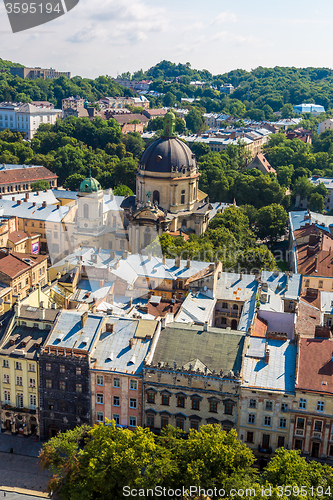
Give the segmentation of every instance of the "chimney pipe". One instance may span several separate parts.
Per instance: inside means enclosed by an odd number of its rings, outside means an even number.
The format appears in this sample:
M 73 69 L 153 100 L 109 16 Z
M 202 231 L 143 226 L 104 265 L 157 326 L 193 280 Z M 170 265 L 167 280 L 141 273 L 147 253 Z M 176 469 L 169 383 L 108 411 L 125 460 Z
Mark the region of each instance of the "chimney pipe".
M 81 328 L 83 328 L 88 318 L 88 311 L 86 311 L 82 314 L 81 319 Z
M 187 264 L 186 266 L 189 270 L 191 266 L 191 259 L 189 258 L 187 258 Z
M 267 364 L 269 363 L 270 352 L 268 348 L 266 348 L 264 361 L 266 365 Z
M 20 205 L 21 205 L 21 200 L 17 200 L 17 204 Z
M 129 340 L 129 348 L 132 349 L 133 345 L 134 342 L 132 338 L 130 339 Z

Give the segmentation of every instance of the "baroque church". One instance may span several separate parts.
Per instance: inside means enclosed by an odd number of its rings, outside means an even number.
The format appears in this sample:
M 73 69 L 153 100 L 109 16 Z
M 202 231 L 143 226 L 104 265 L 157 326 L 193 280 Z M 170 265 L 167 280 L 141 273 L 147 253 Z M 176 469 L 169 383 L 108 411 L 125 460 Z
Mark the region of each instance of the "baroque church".
M 143 154 L 137 170 L 136 187 L 136 196 L 125 198 L 121 206 L 124 210 L 128 224 L 129 249 L 133 253 L 140 252 L 149 245 L 156 236 L 168 231 L 173 233 L 181 231 L 189 234 L 193 233 L 200 235 L 207 229 L 209 221 L 209 215 L 212 208 L 206 194 L 199 190 L 199 172 L 195 157 L 190 148 L 175 135 L 175 115 L 169 111 L 164 118 L 164 134 L 147 147 Z
M 75 211 L 71 210 L 71 217 L 64 221 L 64 229 L 62 250 L 59 254 L 59 258 L 75 251 L 78 246 L 108 249 L 112 251 L 128 251 L 132 253 L 141 253 L 156 237 L 164 232 L 194 234 L 200 235 L 207 229 L 212 208 L 206 195 L 198 187 L 200 175 L 195 157 L 190 148 L 175 135 L 175 116 L 171 111 L 165 115 L 163 136 L 157 139 L 146 148 L 139 163 L 136 176 L 136 196 L 114 196 L 112 190 L 103 191 L 98 181 L 91 176 L 82 181 L 77 197 Z

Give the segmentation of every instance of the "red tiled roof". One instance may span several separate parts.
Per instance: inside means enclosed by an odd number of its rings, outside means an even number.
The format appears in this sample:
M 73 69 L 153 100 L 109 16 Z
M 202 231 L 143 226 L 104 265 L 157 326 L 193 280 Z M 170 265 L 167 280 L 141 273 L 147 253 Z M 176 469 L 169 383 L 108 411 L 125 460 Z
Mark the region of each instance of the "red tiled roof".
M 258 153 L 256 157 L 257 158 L 268 173 L 276 173 L 276 170 L 272 167 L 268 161 L 262 153 Z
M 167 314 L 173 314 L 175 315 L 180 307 L 181 303 L 177 303 L 171 304 L 173 303 L 165 302 L 162 301 L 158 304 L 153 304 L 149 302 L 148 303 L 148 313 L 156 317 L 163 317 Z
M 320 305 L 320 294 L 317 295 L 319 296 L 315 298 L 307 297 L 301 297 L 298 308 L 298 315 L 296 321 L 296 333 L 300 334 L 303 337 L 314 338 L 316 326 L 320 325 L 321 319 L 321 314 L 319 308 L 315 306 Z
M 322 232 L 322 247 L 319 242 L 317 251 L 312 255 L 308 255 L 308 250 L 309 244 L 307 243 L 298 246 L 296 254 L 297 258 L 298 273 L 306 275 L 311 275 L 315 274 L 321 276 L 333 277 L 333 239 L 328 235 Z M 305 228 L 302 230 L 295 231 L 295 235 L 296 239 L 305 234 Z
M 14 231 L 8 234 L 8 240 L 16 244 L 23 240 L 27 238 L 36 236 L 40 236 L 39 234 L 35 233 L 27 233 L 23 231 Z
M 299 389 L 305 389 L 318 392 L 323 392 L 333 394 L 333 363 L 332 359 L 333 347 L 333 339 L 315 339 L 301 338 L 299 346 L 299 359 L 298 378 L 296 388 Z
M 35 265 L 38 264 L 44 260 L 47 260 L 47 256 L 39 255 L 32 255 L 23 253 L 13 252 L 7 255 L 0 251 L 0 272 L 12 279 L 29 269 Z M 31 265 L 23 261 L 23 259 L 30 259 L 35 264 Z
M 0 172 L 0 185 L 12 183 L 17 182 L 32 182 L 42 180 L 56 179 L 58 176 L 50 171 L 44 167 L 29 167 L 27 168 L 18 169 L 2 170 Z
M 250 336 L 264 338 L 266 337 L 267 327 L 267 322 L 262 319 L 258 317 L 257 317 L 255 321 L 253 326 L 253 330 Z

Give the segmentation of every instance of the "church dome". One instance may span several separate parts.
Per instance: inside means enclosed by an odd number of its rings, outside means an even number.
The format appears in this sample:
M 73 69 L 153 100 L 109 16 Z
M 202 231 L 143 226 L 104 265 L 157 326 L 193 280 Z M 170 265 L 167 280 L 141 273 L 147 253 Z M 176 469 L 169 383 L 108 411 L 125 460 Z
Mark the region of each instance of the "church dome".
M 150 144 L 144 152 L 140 161 L 140 165 L 144 170 L 157 173 L 165 173 L 185 169 L 196 166 L 195 156 L 186 144 L 175 136 L 174 132 L 175 122 L 175 116 L 172 112 L 168 112 L 164 118 L 164 135 Z
M 82 193 L 91 193 L 100 191 L 102 188 L 100 184 L 95 178 L 91 177 L 91 173 L 90 176 L 81 182 L 79 191 Z

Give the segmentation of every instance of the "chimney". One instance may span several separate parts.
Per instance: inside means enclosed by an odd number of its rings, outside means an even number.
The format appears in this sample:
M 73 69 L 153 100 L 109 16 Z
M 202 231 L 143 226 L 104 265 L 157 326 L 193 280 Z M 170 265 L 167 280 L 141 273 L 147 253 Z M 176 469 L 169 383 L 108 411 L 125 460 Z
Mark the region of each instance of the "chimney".
M 86 311 L 82 314 L 81 319 L 81 328 L 83 328 L 88 318 L 88 311 Z
M 264 361 L 266 365 L 267 363 L 268 365 L 269 361 L 270 352 L 268 348 L 266 348 Z
M 36 205 L 36 202 L 33 202 L 33 207 L 37 206 Z
M 16 317 L 20 317 L 21 309 L 21 302 L 19 297 L 15 305 L 15 313 Z
M 37 197 L 39 195 L 39 191 L 37 191 L 36 193 Z
M 191 266 L 191 259 L 189 258 L 187 258 L 187 262 L 186 266 L 189 270 Z
M 127 259 L 128 257 L 128 251 L 126 250 L 125 249 L 122 253 L 122 257 L 123 259 Z
M 208 323 L 206 320 L 203 326 L 203 331 L 206 331 L 207 333 L 208 329 Z
M 164 254 L 163 253 L 162 260 L 162 264 L 165 265 L 166 263 L 166 258 Z
M 111 323 L 107 323 L 106 326 L 106 332 L 111 333 L 113 333 L 114 329 L 114 325 Z
M 46 208 L 47 207 L 47 203 L 48 202 L 44 201 L 42 203 L 42 208 Z
M 99 282 L 100 289 L 101 288 L 104 286 L 104 281 L 102 278 Z
M 60 204 L 57 204 L 57 210 L 61 209 L 60 208 Z
M 133 303 L 133 299 L 131 296 L 129 299 L 129 307 L 132 307 Z
M 148 254 L 148 257 L 147 257 L 150 262 L 152 259 L 152 254 L 150 251 Z
M 12 201 L 15 201 L 15 197 L 13 195 L 12 197 Z
M 131 338 L 130 340 L 129 338 L 129 348 L 132 349 L 134 342 L 135 341 Z
M 180 266 L 180 256 L 176 256 L 175 261 L 175 267 L 179 268 Z
M 17 200 L 17 204 L 20 205 L 21 205 L 21 200 Z
M 25 198 L 28 199 L 29 199 L 29 193 L 25 193 Z

